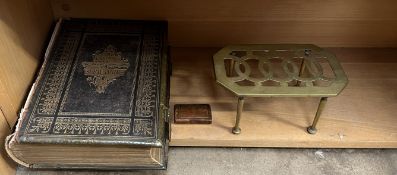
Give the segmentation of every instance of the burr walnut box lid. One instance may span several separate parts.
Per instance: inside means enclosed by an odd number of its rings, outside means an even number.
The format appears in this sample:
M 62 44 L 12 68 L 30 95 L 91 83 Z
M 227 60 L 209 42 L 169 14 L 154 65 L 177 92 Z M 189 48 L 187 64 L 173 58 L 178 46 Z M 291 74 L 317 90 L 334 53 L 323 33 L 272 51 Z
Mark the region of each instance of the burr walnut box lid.
M 209 104 L 178 104 L 174 106 L 174 123 L 179 124 L 211 124 L 212 122 L 212 118 L 211 109 Z

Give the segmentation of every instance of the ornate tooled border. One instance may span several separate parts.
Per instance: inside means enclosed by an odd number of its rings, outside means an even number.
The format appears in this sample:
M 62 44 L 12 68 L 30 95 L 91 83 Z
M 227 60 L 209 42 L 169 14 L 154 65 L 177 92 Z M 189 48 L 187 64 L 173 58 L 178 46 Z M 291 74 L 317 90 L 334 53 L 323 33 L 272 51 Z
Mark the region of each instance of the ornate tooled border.
M 158 93 L 158 89 L 159 79 L 158 81 L 159 73 L 159 50 L 160 46 L 157 38 L 153 35 L 145 35 L 143 44 L 144 48 L 142 55 L 140 75 L 138 85 L 139 87 L 137 91 L 137 98 L 135 108 L 135 117 L 146 117 L 157 116 L 156 112 Z
M 66 135 L 75 136 L 94 135 L 107 137 L 109 136 L 147 138 L 155 138 L 157 134 L 157 129 L 158 112 L 158 107 L 159 99 L 158 99 L 160 68 L 159 70 L 160 59 L 159 53 L 162 48 L 156 35 L 145 35 L 143 41 L 142 57 L 140 59 L 140 73 L 138 76 L 137 98 L 135 108 L 144 108 L 151 111 L 146 116 L 140 115 L 135 112 L 135 116 L 131 119 L 132 118 L 114 118 L 115 120 L 107 118 L 79 118 L 78 120 L 74 117 L 58 117 L 55 122 L 54 131 L 54 135 Z M 131 128 L 131 122 L 133 122 Z
M 144 134 L 150 136 L 150 135 L 154 136 L 157 134 L 157 130 L 156 130 L 158 123 L 153 121 L 158 121 L 158 115 L 159 103 L 159 88 L 160 66 L 159 68 L 160 61 L 160 57 L 159 55 L 162 48 L 162 43 L 159 42 L 159 36 L 155 35 L 144 35 L 142 56 L 141 61 L 141 65 L 138 83 L 137 95 L 135 107 L 135 116 L 133 130 L 133 134 L 136 135 Z M 144 129 L 151 125 L 150 130 Z
M 71 57 L 77 48 L 78 42 L 81 34 L 77 32 L 68 32 L 62 34 L 59 38 L 59 44 L 57 44 L 54 57 L 59 58 L 51 60 L 51 62 L 57 62 L 57 64 L 51 63 L 47 71 L 49 72 L 45 78 L 44 83 L 40 89 L 38 96 L 26 127 L 24 134 L 45 134 L 51 130 L 46 128 L 47 125 L 51 126 L 55 117 L 54 116 L 60 100 L 62 91 L 61 87 L 65 84 L 67 73 L 68 72 L 64 70 L 69 70 L 73 60 Z M 51 118 L 51 120 L 37 120 L 36 118 L 40 118 L 46 116 L 48 119 Z M 42 106 L 40 102 L 42 101 L 44 97 L 44 102 Z M 45 105 L 50 103 L 55 103 L 52 105 Z M 45 110 L 40 110 L 43 106 Z M 57 66 L 54 70 L 53 66 Z M 36 114 L 36 109 L 38 111 Z M 45 121 L 48 123 L 43 123 Z
M 75 137 L 84 136 L 84 133 L 98 132 L 103 133 L 107 132 L 111 134 L 116 131 L 118 136 L 131 137 L 137 136 L 139 138 L 155 138 L 157 133 L 156 126 L 157 128 L 158 112 L 157 110 L 159 105 L 158 99 L 159 81 L 160 71 L 159 66 L 160 62 L 159 57 L 160 59 L 159 53 L 162 48 L 161 43 L 157 42 L 159 41 L 158 36 L 154 35 L 144 35 L 143 46 L 140 68 L 140 72 L 137 91 L 137 100 L 135 106 L 135 114 L 133 124 L 133 128 L 130 128 L 126 123 L 132 123 L 131 119 L 128 118 L 114 118 L 113 123 L 108 125 L 100 122 L 100 120 L 104 120 L 104 118 L 94 118 L 86 120 L 86 118 L 79 118 L 79 120 L 74 120 L 75 117 L 58 117 L 66 122 L 57 123 L 57 121 L 53 122 L 54 117 L 50 120 L 44 120 L 47 121 L 51 121 L 51 123 L 37 123 L 32 126 L 44 127 L 48 128 L 48 124 L 51 127 L 55 122 L 54 126 L 60 129 L 52 136 L 61 135 Z M 45 130 L 46 132 L 29 133 L 29 135 L 40 135 L 48 133 L 50 130 Z M 35 117 L 32 117 L 26 129 L 29 129 Z M 114 121 L 119 121 L 123 120 L 122 124 L 118 125 L 115 125 Z M 94 126 L 88 126 L 91 122 L 98 123 Z M 131 132 L 132 129 L 132 135 L 126 135 L 125 131 Z M 98 135 L 106 137 L 116 135 L 104 135 L 100 134 Z M 80 133 L 81 130 L 81 135 L 70 135 L 76 133 Z M 74 50 L 77 44 L 75 43 L 73 50 Z M 49 134 L 45 137 L 51 137 Z M 43 132 L 46 128 L 42 128 Z M 69 53 L 74 53 L 69 50 Z M 42 94 L 43 88 L 40 91 Z M 74 60 L 69 58 L 68 60 Z M 41 94 L 39 94 L 39 100 Z M 35 111 L 34 109 L 32 115 Z
M 53 134 L 58 135 L 99 135 L 120 136 L 129 136 L 130 128 L 131 118 L 89 118 L 67 117 L 57 117 L 55 125 L 54 124 Z

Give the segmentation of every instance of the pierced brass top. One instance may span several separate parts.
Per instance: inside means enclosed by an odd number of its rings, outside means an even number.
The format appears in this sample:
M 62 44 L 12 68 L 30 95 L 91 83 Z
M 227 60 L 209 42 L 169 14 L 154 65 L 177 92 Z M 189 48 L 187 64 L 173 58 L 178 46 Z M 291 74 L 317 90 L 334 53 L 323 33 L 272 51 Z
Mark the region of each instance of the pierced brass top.
M 216 53 L 213 58 L 216 78 L 217 82 L 234 93 L 238 96 L 261 97 L 276 97 L 280 96 L 297 97 L 324 97 L 335 96 L 339 94 L 347 84 L 348 80 L 340 64 L 332 53 L 325 50 L 314 45 L 306 44 L 267 44 L 265 45 L 233 45 L 225 47 Z

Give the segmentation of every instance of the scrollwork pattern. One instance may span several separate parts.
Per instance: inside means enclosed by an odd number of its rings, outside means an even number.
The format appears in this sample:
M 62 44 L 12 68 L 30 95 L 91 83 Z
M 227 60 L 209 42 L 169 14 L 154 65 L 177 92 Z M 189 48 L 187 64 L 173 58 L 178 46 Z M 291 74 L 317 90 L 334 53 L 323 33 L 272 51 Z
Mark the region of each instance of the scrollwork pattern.
M 62 91 L 62 87 L 65 81 L 67 75 L 67 71 L 71 65 L 72 59 L 70 58 L 72 53 L 76 46 L 76 40 L 79 35 L 75 34 L 70 34 L 64 37 L 66 39 L 61 41 L 59 49 L 62 51 L 56 51 L 55 54 L 56 59 L 54 64 L 51 64 L 56 67 L 52 69 L 48 74 L 47 80 L 44 85 L 42 90 L 38 105 L 38 113 L 41 114 L 51 114 L 51 115 L 55 114 L 58 104 L 60 100 Z
M 333 79 L 325 76 L 324 77 L 322 65 L 316 60 L 321 57 L 320 55 L 295 52 L 290 53 L 290 55 L 284 53 L 282 54 L 276 53 L 279 51 L 264 51 L 265 55 L 257 55 L 253 54 L 253 51 L 245 51 L 245 55 L 241 57 L 237 57 L 231 53 L 225 59 L 231 60 L 236 63 L 231 67 L 236 73 L 238 77 L 228 77 L 231 81 L 236 82 L 247 80 L 251 82 L 256 86 L 263 86 L 262 82 L 269 81 L 274 81 L 280 83 L 280 86 L 288 86 L 288 82 L 289 83 L 293 81 L 302 82 L 304 86 L 313 86 L 313 82 L 320 80 L 323 81 L 332 82 Z M 273 59 L 277 59 L 281 60 L 282 71 L 288 76 L 284 77 L 279 77 L 275 76 L 274 70 L 274 66 L 272 62 Z M 261 73 L 261 77 L 251 77 L 252 69 L 253 68 L 246 62 L 250 60 L 258 60 L 257 67 L 252 67 L 257 69 Z M 300 77 L 301 66 L 311 75 L 307 77 Z M 294 59 L 298 59 L 302 60 L 299 67 Z
M 129 118 L 88 118 L 66 117 L 57 117 L 54 127 L 54 134 L 71 135 L 113 135 L 117 136 L 122 135 L 128 135 L 130 131 L 130 127 L 131 119 Z
M 52 123 L 54 119 L 54 117 L 36 117 L 32 119 L 32 127 L 28 129 L 29 133 L 48 133 L 50 131 Z
M 157 93 L 157 89 L 159 66 L 159 40 L 153 35 L 145 35 L 144 38 L 143 49 L 142 53 L 140 75 L 138 83 L 137 96 L 135 112 L 135 116 L 142 117 L 154 117 L 155 113 Z
M 134 119 L 134 125 L 133 134 L 135 135 L 147 137 L 153 136 L 153 124 L 152 120 L 148 119 Z

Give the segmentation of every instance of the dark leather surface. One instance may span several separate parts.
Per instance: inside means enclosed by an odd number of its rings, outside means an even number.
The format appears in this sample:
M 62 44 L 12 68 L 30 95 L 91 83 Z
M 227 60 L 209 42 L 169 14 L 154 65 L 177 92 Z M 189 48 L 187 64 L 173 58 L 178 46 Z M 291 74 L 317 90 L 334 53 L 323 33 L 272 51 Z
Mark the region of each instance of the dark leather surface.
M 22 115 L 23 119 L 17 130 L 17 141 L 21 142 L 44 143 L 100 143 L 153 144 L 157 144 L 159 119 L 160 74 L 162 61 L 166 30 L 166 23 L 157 21 L 90 20 L 64 20 L 47 62 L 43 68 L 44 72 L 38 78 L 38 82 L 28 106 L 26 112 Z

